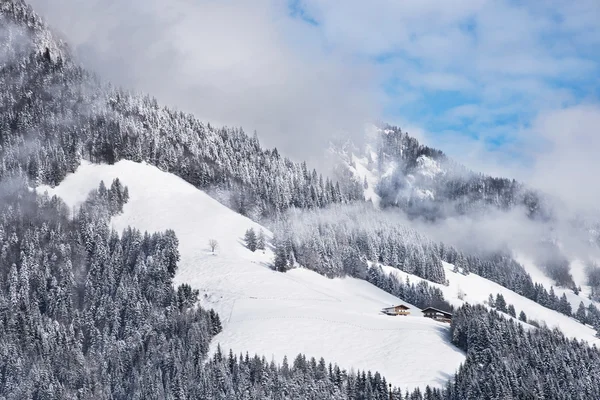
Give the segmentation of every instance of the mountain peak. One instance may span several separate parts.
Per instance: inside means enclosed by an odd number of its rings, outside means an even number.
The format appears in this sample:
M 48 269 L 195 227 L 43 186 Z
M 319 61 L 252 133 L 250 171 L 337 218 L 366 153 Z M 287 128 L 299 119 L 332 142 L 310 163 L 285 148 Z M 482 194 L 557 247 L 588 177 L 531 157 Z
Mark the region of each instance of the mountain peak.
M 26 3 L 22 0 L 0 0 L 0 36 L 5 44 L 0 51 L 0 62 L 16 57 L 21 58 L 29 54 L 32 50 L 36 52 L 45 54 L 54 61 L 60 59 L 65 60 L 70 58 L 70 54 L 69 49 L 66 43 L 58 38 L 48 27 L 37 13 Z

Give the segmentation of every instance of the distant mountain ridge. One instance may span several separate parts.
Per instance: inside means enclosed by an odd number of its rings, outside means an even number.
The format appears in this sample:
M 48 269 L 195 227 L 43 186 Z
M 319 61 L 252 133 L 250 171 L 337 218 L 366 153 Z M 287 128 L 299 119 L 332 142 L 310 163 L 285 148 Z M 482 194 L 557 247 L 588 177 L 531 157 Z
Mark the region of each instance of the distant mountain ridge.
M 412 217 L 422 217 L 432 220 L 454 215 L 461 215 L 484 210 L 489 206 L 502 211 L 507 211 L 517 207 L 523 207 L 530 218 L 547 219 L 551 217 L 551 209 L 545 202 L 542 194 L 513 179 L 498 178 L 472 171 L 449 158 L 440 150 L 424 145 L 398 127 L 383 124 L 374 127 L 370 135 L 370 140 L 362 150 L 350 144 L 338 146 L 339 153 L 349 166 L 353 166 L 352 152 L 357 151 L 356 157 L 363 160 L 363 166 L 377 177 L 375 191 L 381 200 L 380 205 L 384 207 L 399 207 Z

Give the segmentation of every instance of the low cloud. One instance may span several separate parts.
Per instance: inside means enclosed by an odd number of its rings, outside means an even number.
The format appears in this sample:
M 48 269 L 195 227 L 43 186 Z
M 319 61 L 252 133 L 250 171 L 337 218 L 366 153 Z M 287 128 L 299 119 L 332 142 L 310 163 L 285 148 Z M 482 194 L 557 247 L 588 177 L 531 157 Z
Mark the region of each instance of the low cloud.
M 526 170 L 523 178 L 534 186 L 561 199 L 571 209 L 598 214 L 600 203 L 600 187 L 597 183 L 600 172 L 600 104 L 595 104 L 575 106 L 542 114 L 535 120 L 531 128 L 523 134 L 538 139 L 530 143 L 529 149 L 534 160 L 531 170 Z
M 360 139 L 365 122 L 377 117 L 377 99 L 370 68 L 366 64 L 350 60 L 351 55 L 326 47 L 316 28 L 292 17 L 286 5 L 276 1 L 260 0 L 253 2 L 234 0 L 219 2 L 208 0 L 133 0 L 125 1 L 31 0 L 32 5 L 55 28 L 62 31 L 84 65 L 115 84 L 151 94 L 161 102 L 194 114 L 201 119 L 218 125 L 241 126 L 249 133 L 256 129 L 264 145 L 277 147 L 286 154 L 301 159 L 318 159 L 330 138 L 337 134 Z
M 4 17 L 0 16 L 0 43 L 7 44 L 0 47 L 0 68 L 9 60 L 27 53 L 33 48 L 33 45 L 30 37 L 25 30 L 11 22 L 7 21 Z
M 300 0 L 302 7 L 320 26 L 328 43 L 371 59 L 379 65 L 379 72 L 386 82 L 386 120 L 393 122 L 404 120 L 431 132 L 434 143 L 448 144 L 456 149 L 451 154 L 469 166 L 474 157 L 469 153 L 466 158 L 455 143 L 497 149 L 495 156 L 509 159 L 515 155 L 514 145 L 522 140 L 521 136 L 538 114 L 576 105 L 588 96 L 597 98 L 598 76 L 600 72 L 600 45 L 600 4 L 597 0 L 568 1 L 526 2 L 478 0 L 467 0 L 457 3 L 431 0 L 381 1 L 375 3 L 356 0 L 347 0 L 341 8 L 336 3 L 317 0 Z M 489 168 L 496 171 L 504 170 L 506 162 L 502 158 L 497 165 Z

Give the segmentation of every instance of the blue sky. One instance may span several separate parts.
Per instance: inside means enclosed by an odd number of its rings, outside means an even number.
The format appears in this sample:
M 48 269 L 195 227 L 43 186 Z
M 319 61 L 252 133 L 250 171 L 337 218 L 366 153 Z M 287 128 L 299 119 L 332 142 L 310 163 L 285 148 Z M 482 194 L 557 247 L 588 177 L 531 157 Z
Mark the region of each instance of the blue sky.
M 597 0 L 571 2 L 555 1 L 533 2 L 467 0 L 459 2 L 447 1 L 345 1 L 343 7 L 334 2 L 311 0 L 289 1 L 290 14 L 310 26 L 317 32 L 325 48 L 344 53 L 350 59 L 370 65 L 376 72 L 382 119 L 426 132 L 427 140 L 451 147 L 450 152 L 455 152 L 453 143 L 477 142 L 486 149 L 512 161 L 529 162 L 528 154 L 519 151 L 519 147 L 530 138 L 524 137 L 540 114 L 580 104 L 597 103 L 600 96 L 600 4 Z

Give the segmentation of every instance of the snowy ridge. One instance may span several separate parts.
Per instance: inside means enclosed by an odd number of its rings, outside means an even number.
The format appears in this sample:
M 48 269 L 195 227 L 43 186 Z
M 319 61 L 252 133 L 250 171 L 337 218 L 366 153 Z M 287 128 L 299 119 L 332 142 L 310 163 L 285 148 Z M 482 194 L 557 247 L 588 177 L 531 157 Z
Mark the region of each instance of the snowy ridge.
M 428 157 L 424 155 L 422 155 L 417 158 L 417 167 L 416 172 L 424 177 L 427 177 L 432 179 L 439 175 L 445 175 L 446 171 L 440 166 L 439 162 Z
M 442 386 L 465 358 L 464 354 L 448 342 L 448 325 L 423 318 L 419 310 L 408 304 L 412 315 L 405 317 L 392 317 L 379 314 L 382 307 L 406 303 L 364 281 L 352 278 L 329 279 L 305 269 L 296 269 L 284 274 L 273 271 L 267 267 L 272 258 L 271 250 L 252 252 L 243 246 L 242 238 L 247 228 L 262 229 L 259 225 L 227 208 L 181 179 L 152 166 L 128 161 L 121 161 L 114 165 L 97 165 L 84 163 L 56 188 L 41 187 L 37 189 L 61 196 L 69 206 L 77 206 L 100 181 L 111 182 L 116 176 L 129 188 L 130 200 L 124 207 L 124 213 L 112 219 L 113 228 L 119 231 L 130 225 L 141 230 L 154 231 L 174 230 L 180 242 L 181 259 L 175 280 L 176 284 L 185 282 L 200 290 L 201 304 L 218 310 L 223 322 L 223 330 L 212 343 L 213 352 L 218 344 L 237 353 L 244 352 L 257 353 L 280 363 L 285 355 L 292 358 L 300 353 L 338 363 L 341 368 L 379 371 L 393 384 L 402 388 Z M 216 239 L 220 244 L 215 255 L 208 248 L 208 239 Z

